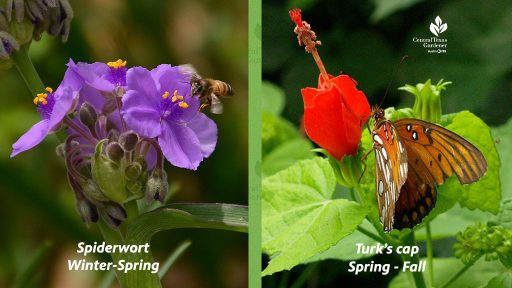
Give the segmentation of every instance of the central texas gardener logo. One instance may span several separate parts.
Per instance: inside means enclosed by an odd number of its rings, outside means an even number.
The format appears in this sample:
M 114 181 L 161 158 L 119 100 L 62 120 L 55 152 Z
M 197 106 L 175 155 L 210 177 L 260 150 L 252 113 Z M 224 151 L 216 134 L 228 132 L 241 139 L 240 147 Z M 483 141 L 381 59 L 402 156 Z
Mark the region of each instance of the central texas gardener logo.
M 430 23 L 429 30 L 435 36 L 431 36 L 428 38 L 413 37 L 412 42 L 421 44 L 424 47 L 427 53 L 443 54 L 447 53 L 447 44 L 448 40 L 445 38 L 441 38 L 440 35 L 447 30 L 448 26 L 445 22 L 444 24 L 442 20 L 439 16 L 436 16 L 433 23 Z
M 439 37 L 439 33 L 440 34 L 447 30 L 447 25 L 445 22 L 443 25 L 442 20 L 438 15 L 435 19 L 435 24 L 433 23 L 430 24 L 430 30 L 434 35 Z

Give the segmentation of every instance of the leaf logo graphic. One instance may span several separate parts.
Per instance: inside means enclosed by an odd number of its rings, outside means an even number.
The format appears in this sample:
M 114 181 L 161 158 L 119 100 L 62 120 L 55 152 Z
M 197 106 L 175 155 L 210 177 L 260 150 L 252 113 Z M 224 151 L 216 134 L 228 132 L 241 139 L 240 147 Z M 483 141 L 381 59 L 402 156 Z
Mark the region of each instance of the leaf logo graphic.
M 437 36 L 447 30 L 447 24 L 445 23 L 443 24 L 441 19 L 438 15 L 435 19 L 435 24 L 433 23 L 430 24 L 430 31 L 436 36 Z

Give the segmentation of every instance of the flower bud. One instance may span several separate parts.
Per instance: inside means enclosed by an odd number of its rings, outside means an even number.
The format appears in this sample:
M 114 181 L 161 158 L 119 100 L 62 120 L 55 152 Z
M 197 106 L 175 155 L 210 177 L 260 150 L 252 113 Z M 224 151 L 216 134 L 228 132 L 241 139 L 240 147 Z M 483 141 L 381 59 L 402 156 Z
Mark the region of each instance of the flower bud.
M 129 152 L 133 151 L 135 148 L 139 140 L 139 137 L 135 132 L 130 130 L 121 134 L 119 137 L 119 144 L 120 144 L 124 151 Z
M 65 143 L 63 143 L 59 144 L 56 148 L 56 150 L 55 150 L 58 157 L 65 158 L 66 154 Z
M 129 196 L 125 188 L 124 169 L 121 168 L 119 164 L 104 156 L 102 152 L 103 146 L 108 140 L 104 139 L 98 143 L 95 150 L 95 154 L 92 160 L 91 171 L 92 177 L 97 184 L 101 189 L 107 198 L 117 203 L 123 203 Z M 113 147 L 111 151 L 115 150 Z M 109 155 L 110 158 L 112 155 Z M 111 143 L 110 145 L 115 143 Z
M 119 164 L 124 155 L 124 152 L 119 143 L 115 142 L 110 142 L 106 147 L 106 153 L 109 159 L 118 164 Z
M 111 129 L 108 133 L 107 138 L 109 143 L 114 142 L 118 142 L 119 136 L 119 131 L 115 129 Z
M 122 222 L 126 220 L 127 216 L 126 212 L 122 206 L 116 203 L 112 202 L 107 202 L 101 209 L 101 213 L 102 217 L 106 223 L 114 229 L 118 227 Z
M 137 179 L 138 179 L 141 174 L 142 170 L 142 166 L 140 163 L 136 162 L 131 162 L 125 169 L 125 178 L 128 180 L 133 181 Z
M 120 98 L 126 93 L 125 88 L 121 86 L 116 86 L 115 90 L 114 91 L 115 95 Z
M 100 188 L 93 180 L 89 179 L 85 180 L 80 180 L 79 183 L 83 191 L 83 194 L 89 199 L 101 202 L 105 202 L 109 201 L 109 200 Z
M 77 199 L 76 206 L 76 208 L 81 217 L 82 221 L 86 224 L 94 223 L 97 222 L 99 217 L 97 209 L 92 203 L 85 199 Z
M 126 184 L 126 188 L 131 194 L 142 196 L 143 188 L 143 184 L 138 181 L 128 181 Z M 138 196 L 137 198 L 139 198 Z
M 346 155 L 340 160 L 338 160 L 331 155 L 324 149 L 315 149 L 315 151 L 322 153 L 328 157 L 328 161 L 332 168 L 338 182 L 339 183 L 344 186 L 350 188 L 354 187 L 359 184 L 359 181 L 363 173 L 363 164 L 361 160 L 361 156 L 358 153 L 354 155 Z
M 79 118 L 82 123 L 90 129 L 95 129 L 96 122 L 98 118 L 97 113 L 93 106 L 87 102 L 84 102 L 81 106 L 79 110 Z
M 118 107 L 117 106 L 117 101 L 115 98 L 111 98 L 107 100 L 106 100 L 103 106 L 102 105 L 102 109 L 101 113 L 105 115 L 109 115 L 115 111 Z
M 407 85 L 399 88 L 399 90 L 407 91 L 415 96 L 415 102 L 413 108 L 413 113 L 415 117 L 423 120 L 435 123 L 439 122 L 442 114 L 441 105 L 441 92 L 447 88 L 445 87 L 453 82 L 443 82 L 442 78 L 436 85 L 432 85 L 430 78 L 424 83 L 419 83 L 415 86 L 405 84 Z
M 145 192 L 147 201 L 150 202 L 153 200 L 157 200 L 163 203 L 167 195 L 168 189 L 167 176 L 166 172 L 158 168 L 153 171 L 146 184 L 146 190 Z

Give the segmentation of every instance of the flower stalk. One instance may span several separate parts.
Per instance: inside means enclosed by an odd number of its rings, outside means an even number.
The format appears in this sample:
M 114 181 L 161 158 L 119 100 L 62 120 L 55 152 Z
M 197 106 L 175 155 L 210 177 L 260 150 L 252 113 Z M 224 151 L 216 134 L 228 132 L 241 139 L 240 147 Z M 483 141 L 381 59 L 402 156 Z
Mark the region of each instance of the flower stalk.
M 18 72 L 19 72 L 32 95 L 35 95 L 41 91 L 44 91 L 45 87 L 29 57 L 26 47 L 22 46 L 19 50 L 13 50 L 11 53 L 11 58 L 14 62 Z

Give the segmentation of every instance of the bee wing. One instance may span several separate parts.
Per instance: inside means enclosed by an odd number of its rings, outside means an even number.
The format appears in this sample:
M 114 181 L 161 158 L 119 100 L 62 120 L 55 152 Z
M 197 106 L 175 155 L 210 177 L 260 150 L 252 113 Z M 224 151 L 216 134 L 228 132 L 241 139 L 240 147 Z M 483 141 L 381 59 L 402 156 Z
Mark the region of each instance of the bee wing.
M 197 70 L 192 66 L 194 65 L 189 64 L 186 64 L 178 66 L 180 70 L 181 73 L 191 77 L 195 75 L 197 75 Z
M 223 112 L 223 107 L 222 103 L 218 97 L 214 94 L 212 92 L 211 96 L 210 111 L 210 112 L 214 114 L 222 114 Z

